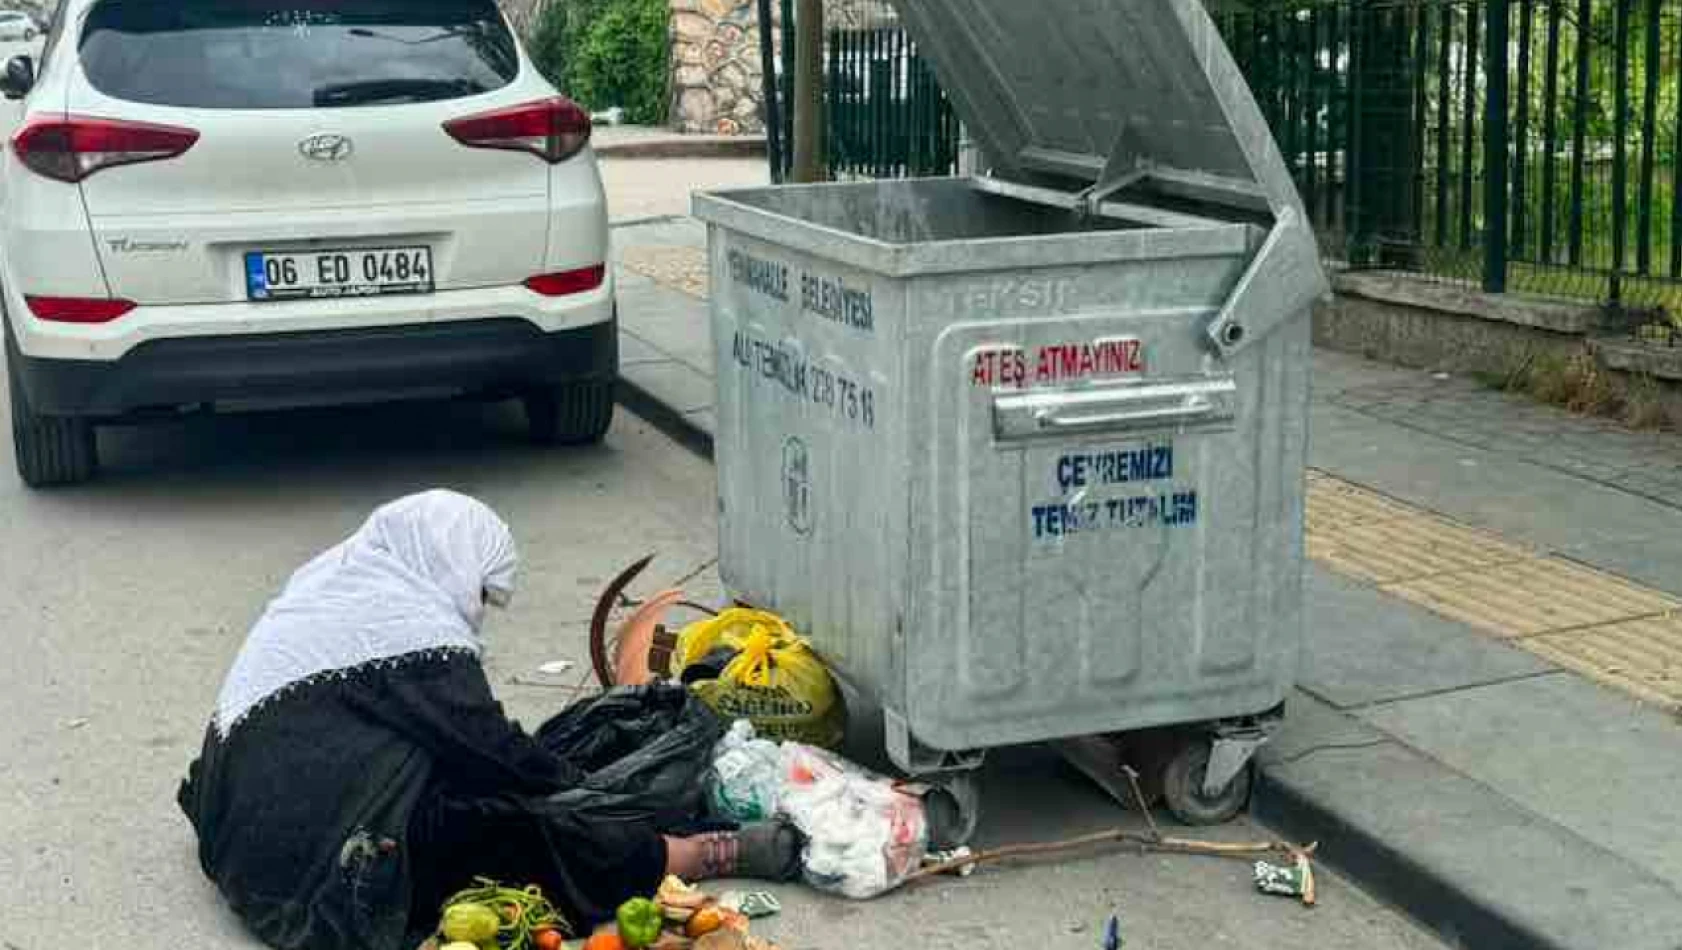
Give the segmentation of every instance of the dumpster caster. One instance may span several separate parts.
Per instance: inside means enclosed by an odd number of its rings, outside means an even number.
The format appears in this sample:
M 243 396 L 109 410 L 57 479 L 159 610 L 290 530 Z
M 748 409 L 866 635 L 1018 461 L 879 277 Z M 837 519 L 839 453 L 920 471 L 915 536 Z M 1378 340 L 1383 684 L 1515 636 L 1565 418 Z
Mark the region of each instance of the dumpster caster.
M 1200 736 L 1184 743 L 1168 761 L 1162 773 L 1162 785 L 1164 800 L 1173 815 L 1187 825 L 1202 826 L 1223 824 L 1235 818 L 1248 802 L 1253 781 L 1253 764 L 1245 760 L 1225 784 L 1214 789 L 1208 788 L 1207 778 L 1214 748 L 1206 737 Z
M 924 780 L 930 786 L 924 800 L 930 845 L 935 850 L 950 850 L 966 844 L 973 836 L 979 823 L 981 798 L 977 773 L 965 772 Z

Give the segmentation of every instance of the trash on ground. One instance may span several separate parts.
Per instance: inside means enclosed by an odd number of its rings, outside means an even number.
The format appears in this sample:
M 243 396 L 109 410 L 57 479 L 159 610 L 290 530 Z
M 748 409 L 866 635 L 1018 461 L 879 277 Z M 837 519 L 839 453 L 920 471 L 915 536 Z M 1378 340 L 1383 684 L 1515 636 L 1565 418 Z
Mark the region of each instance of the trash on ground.
M 741 892 L 731 891 L 721 896 L 719 902 L 723 906 L 742 914 L 750 919 L 758 919 L 778 915 L 782 908 L 780 902 L 774 894 L 765 891 Z
M 671 659 L 671 676 L 687 683 L 699 698 L 726 719 L 747 718 L 759 734 L 767 738 L 833 748 L 839 745 L 845 732 L 845 711 L 838 689 L 827 667 L 784 619 L 767 611 L 733 608 L 684 628 Z M 693 667 L 701 667 L 700 675 L 686 673 Z
M 718 817 L 741 822 L 755 822 L 770 819 L 777 812 L 779 787 L 782 781 L 781 750 L 777 743 L 757 737 L 752 723 L 738 719 L 715 749 L 711 772 L 708 778 L 708 805 L 710 812 Z
M 568 673 L 576 665 L 570 660 L 553 660 L 540 664 L 537 669 L 540 674 L 547 676 L 559 676 Z
M 1316 899 L 1312 867 L 1306 855 L 1298 852 L 1292 866 L 1278 866 L 1265 861 L 1257 861 L 1254 866 L 1254 878 L 1257 889 L 1263 893 L 1300 898 L 1304 904 L 1313 905 Z
M 969 863 L 962 863 L 967 859 L 972 858 L 974 853 L 969 847 L 963 846 L 955 849 L 930 852 L 923 859 L 922 863 L 924 867 L 949 863 L 959 864 L 955 873 L 961 877 L 967 877 L 974 873 L 976 866 L 973 862 Z
M 1125 945 L 1125 939 L 1122 934 L 1120 920 L 1118 915 L 1112 915 L 1107 922 L 1102 943 L 1103 950 L 1121 950 Z
M 881 777 L 827 750 L 796 742 L 777 743 L 758 738 L 754 724 L 738 719 L 715 749 L 712 769 L 708 777 L 707 799 L 712 816 L 730 821 L 757 821 L 783 815 L 808 839 L 801 859 L 803 879 L 817 889 L 856 899 L 868 899 L 894 888 L 919 866 L 927 849 L 927 828 L 923 800 L 892 780 Z

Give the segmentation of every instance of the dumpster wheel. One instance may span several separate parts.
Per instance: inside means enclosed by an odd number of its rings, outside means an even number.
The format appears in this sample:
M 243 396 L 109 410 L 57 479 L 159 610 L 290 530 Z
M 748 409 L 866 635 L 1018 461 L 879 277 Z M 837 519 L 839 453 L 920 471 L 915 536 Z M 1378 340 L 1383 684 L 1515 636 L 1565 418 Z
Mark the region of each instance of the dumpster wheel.
M 981 804 L 981 797 L 977 771 L 966 771 L 923 780 L 930 788 L 924 799 L 931 845 L 937 850 L 947 850 L 967 844 L 974 834 L 979 823 Z
M 1253 781 L 1253 764 L 1247 762 L 1221 791 L 1211 796 L 1203 787 L 1211 756 L 1211 744 L 1206 736 L 1196 736 L 1183 743 L 1168 760 L 1162 772 L 1162 788 L 1164 800 L 1172 814 L 1187 825 L 1204 826 L 1223 824 L 1235 818 L 1248 802 Z

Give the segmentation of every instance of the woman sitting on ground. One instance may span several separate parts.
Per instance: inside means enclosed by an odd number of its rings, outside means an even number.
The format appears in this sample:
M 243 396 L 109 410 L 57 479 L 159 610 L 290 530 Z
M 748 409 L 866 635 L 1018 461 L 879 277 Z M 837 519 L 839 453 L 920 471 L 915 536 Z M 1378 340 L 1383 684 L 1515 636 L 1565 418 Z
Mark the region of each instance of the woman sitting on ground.
M 780 824 L 690 837 L 667 837 L 650 822 L 606 821 L 553 804 L 546 797 L 579 786 L 585 775 L 510 722 L 493 696 L 481 662 L 480 630 L 487 604 L 505 605 L 514 589 L 516 554 L 510 530 L 488 507 L 470 498 L 438 490 L 382 506 L 353 536 L 301 567 L 255 625 L 226 678 L 202 749 L 179 793 L 179 802 L 198 833 L 201 866 L 256 935 L 281 950 L 412 946 L 436 926 L 442 901 L 480 875 L 521 886 L 534 882 L 577 925 L 606 920 L 627 897 L 651 894 L 667 873 L 693 880 L 727 876 L 789 879 L 798 865 L 799 836 Z

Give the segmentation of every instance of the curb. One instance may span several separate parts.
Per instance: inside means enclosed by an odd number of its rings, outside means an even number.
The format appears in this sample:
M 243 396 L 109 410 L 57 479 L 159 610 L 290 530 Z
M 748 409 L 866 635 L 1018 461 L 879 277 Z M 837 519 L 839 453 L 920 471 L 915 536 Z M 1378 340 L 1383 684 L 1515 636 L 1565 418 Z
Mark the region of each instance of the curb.
M 697 158 L 764 158 L 767 154 L 767 145 L 764 137 L 750 136 L 708 137 L 686 137 L 675 134 L 670 137 L 596 145 L 594 151 L 597 158 L 648 159 Z
M 1314 859 L 1356 883 L 1366 892 L 1396 908 L 1451 947 L 1523 947 L 1538 950 L 1570 950 L 1567 946 L 1478 901 L 1447 876 L 1421 864 L 1359 824 L 1339 814 L 1331 804 L 1307 794 L 1261 767 L 1249 810 L 1251 817 L 1290 840 L 1320 842 Z
M 687 449 L 710 462 L 714 459 L 714 441 L 712 433 L 695 423 L 689 415 L 673 408 L 649 390 L 636 382 L 622 370 L 616 388 L 616 400 L 620 405 Z

